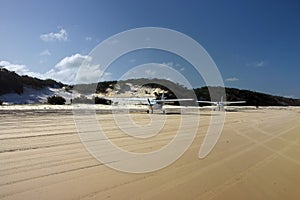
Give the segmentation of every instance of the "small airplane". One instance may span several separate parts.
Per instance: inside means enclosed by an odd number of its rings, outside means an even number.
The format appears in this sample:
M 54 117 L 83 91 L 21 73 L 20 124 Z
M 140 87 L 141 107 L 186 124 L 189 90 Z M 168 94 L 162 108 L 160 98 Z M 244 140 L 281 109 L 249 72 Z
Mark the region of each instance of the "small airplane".
M 233 104 L 237 104 L 246 103 L 246 101 L 223 101 L 223 95 L 221 98 L 221 101 L 213 102 L 215 101 L 196 101 L 199 103 L 206 103 L 211 104 L 216 106 L 218 111 L 222 111 L 226 110 L 224 108 L 225 105 Z
M 158 99 L 150 100 L 149 98 L 147 99 L 149 107 L 148 113 L 153 114 L 153 110 L 161 110 L 165 115 L 166 111 L 164 108 L 163 110 L 163 104 L 164 106 L 165 102 L 171 102 L 188 101 L 194 101 L 194 99 L 165 99 L 164 97 L 164 93 L 162 93 L 161 99 L 157 100 Z

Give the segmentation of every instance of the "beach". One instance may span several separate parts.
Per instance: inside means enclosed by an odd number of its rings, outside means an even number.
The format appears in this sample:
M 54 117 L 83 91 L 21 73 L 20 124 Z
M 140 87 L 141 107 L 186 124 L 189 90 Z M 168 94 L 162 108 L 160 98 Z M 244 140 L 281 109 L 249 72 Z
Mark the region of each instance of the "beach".
M 219 113 L 208 110 L 202 110 L 198 113 L 174 113 L 165 115 L 157 113 L 150 116 L 137 107 L 136 112 L 124 113 L 109 112 L 109 108 L 106 107 L 96 113 L 96 118 L 100 123 L 109 140 L 120 148 L 130 152 L 142 153 L 156 151 L 164 147 L 174 138 L 179 127 L 184 114 L 189 121 L 187 127 L 197 125 L 197 131 L 192 143 L 178 160 L 159 170 L 146 173 L 128 173 L 113 169 L 98 160 L 88 152 L 81 140 L 76 128 L 72 107 L 54 106 L 24 107 L 0 107 L 0 199 L 128 199 L 212 199 L 216 200 L 233 199 L 286 199 L 295 200 L 300 198 L 300 192 L 298 188 L 300 184 L 300 109 L 296 107 L 245 109 L 234 110 L 226 113 L 225 122 L 220 138 L 210 153 L 204 159 L 199 159 L 199 150 L 209 126 L 211 117 Z M 115 119 L 129 114 L 131 122 L 127 124 L 127 128 L 131 128 L 132 121 L 141 126 L 148 126 L 154 118 L 164 120 L 164 124 L 156 136 L 147 139 L 133 138 L 122 131 Z M 108 151 L 106 156 L 111 156 Z

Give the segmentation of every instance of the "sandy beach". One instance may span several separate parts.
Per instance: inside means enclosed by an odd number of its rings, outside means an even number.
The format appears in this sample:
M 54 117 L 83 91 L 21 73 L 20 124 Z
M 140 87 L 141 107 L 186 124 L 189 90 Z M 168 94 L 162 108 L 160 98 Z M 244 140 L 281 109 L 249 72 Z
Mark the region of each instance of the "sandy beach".
M 212 199 L 216 200 L 249 199 L 283 199 L 296 200 L 300 199 L 300 108 L 268 108 L 241 110 L 237 112 L 227 112 L 224 127 L 220 138 L 210 154 L 202 160 L 198 158 L 199 149 L 202 143 L 212 115 L 218 115 L 218 112 L 206 111 L 200 111 L 200 121 L 195 139 L 192 144 L 179 159 L 172 164 L 160 170 L 148 173 L 137 174 L 121 172 L 110 168 L 96 159 L 86 150 L 79 137 L 71 109 L 59 109 L 47 108 L 34 109 L 16 109 L 0 108 L 0 199 L 126 199 Z M 173 138 L 180 123 L 181 115 L 177 113 L 164 115 L 154 113 L 152 117 L 165 120 L 164 126 L 155 137 L 148 139 L 134 139 L 123 133 L 116 123 L 113 113 L 100 113 L 96 115 L 111 142 L 123 149 L 133 152 L 149 152 L 157 150 L 165 146 Z M 138 125 L 148 125 L 152 119 L 147 114 L 135 112 L 130 114 L 130 118 Z M 198 117 L 194 114 L 188 114 L 192 126 Z M 125 114 L 117 113 L 116 116 Z

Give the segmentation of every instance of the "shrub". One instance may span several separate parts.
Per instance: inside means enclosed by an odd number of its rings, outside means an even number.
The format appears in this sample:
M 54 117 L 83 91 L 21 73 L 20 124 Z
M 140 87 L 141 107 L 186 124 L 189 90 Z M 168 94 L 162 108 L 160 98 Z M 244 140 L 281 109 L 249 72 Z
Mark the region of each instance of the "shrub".
M 64 105 L 66 101 L 63 97 L 56 95 L 52 95 L 54 96 L 49 96 L 47 99 L 47 103 L 51 104 L 52 105 Z
M 90 99 L 83 95 L 80 95 L 80 97 L 77 97 L 73 99 L 72 103 L 77 104 L 94 104 L 94 101 L 91 99 Z
M 112 101 L 104 98 L 99 97 L 95 97 L 95 104 L 99 104 L 110 105 L 112 104 Z
M 98 104 L 111 105 L 112 103 L 112 101 L 104 98 L 98 97 L 94 97 L 91 99 L 90 99 L 83 95 L 82 95 L 79 97 L 74 98 L 72 102 L 76 104 L 76 103 L 87 104 Z

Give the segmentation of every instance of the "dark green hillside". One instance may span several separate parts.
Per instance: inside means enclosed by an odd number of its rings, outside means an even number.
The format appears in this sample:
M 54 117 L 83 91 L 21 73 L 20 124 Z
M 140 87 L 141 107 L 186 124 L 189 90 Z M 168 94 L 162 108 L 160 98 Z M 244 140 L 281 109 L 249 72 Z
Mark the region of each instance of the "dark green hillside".
M 41 89 L 47 87 L 59 88 L 65 85 L 63 84 L 50 79 L 44 80 L 27 76 L 28 75 L 22 76 L 21 76 L 0 66 L 0 95 L 6 94 L 9 93 L 13 93 L 22 94 L 24 90 L 24 87 L 30 87 L 36 89 Z
M 193 90 L 185 88 L 185 87 L 177 83 L 172 82 L 168 80 L 158 79 L 145 79 L 141 78 L 139 79 L 135 79 L 116 81 L 111 81 L 101 82 L 97 84 L 87 84 L 77 85 L 75 89 L 80 88 L 80 92 L 85 93 L 95 92 L 98 93 L 106 93 L 108 88 L 115 89 L 116 84 L 124 91 L 128 90 L 128 84 L 144 86 L 151 88 L 159 88 L 163 90 L 168 91 L 165 95 L 166 98 L 194 98 L 196 94 L 197 100 L 205 100 L 210 101 L 209 88 L 218 93 L 224 90 L 220 87 L 204 87 L 193 89 Z M 271 95 L 263 93 L 248 90 L 244 90 L 233 88 L 225 88 L 226 96 L 226 101 L 246 101 L 246 104 L 240 104 L 238 105 L 253 106 L 300 106 L 300 99 L 285 98 L 285 97 Z M 156 98 L 160 98 L 160 94 L 157 94 Z M 91 91 L 91 88 L 95 89 L 97 91 Z M 195 95 L 192 95 L 194 91 Z M 215 96 L 221 96 L 220 94 Z
M 177 83 L 162 79 L 145 79 L 141 78 L 139 79 L 135 79 L 116 81 L 110 81 L 88 84 L 81 84 L 73 86 L 68 86 L 69 90 L 77 90 L 80 94 L 102 93 L 106 93 L 110 91 L 116 90 L 122 93 L 122 92 L 132 90 L 131 84 L 138 91 L 139 86 L 145 86 L 154 89 L 159 88 L 166 91 L 165 96 L 167 99 L 178 98 L 190 98 L 210 101 L 209 88 L 218 93 L 218 91 L 223 91 L 223 88 L 219 87 L 204 87 L 193 89 L 189 89 Z M 27 76 L 21 76 L 0 66 L 0 96 L 4 94 L 13 93 L 22 94 L 24 90 L 24 87 L 30 87 L 36 89 L 42 89 L 46 87 L 59 88 L 67 85 L 50 79 L 44 80 Z M 239 105 L 256 106 L 300 106 L 300 99 L 285 98 L 285 97 L 271 95 L 252 91 L 233 88 L 225 88 L 226 92 L 226 101 L 246 101 L 247 103 Z M 155 94 L 157 99 L 162 94 Z M 219 97 L 223 95 L 215 95 Z
M 271 95 L 263 93 L 246 90 L 242 90 L 234 88 L 225 88 L 226 92 L 226 100 L 229 101 L 240 101 L 245 99 L 246 103 L 242 105 L 253 106 L 300 106 L 300 99 L 285 98 L 285 97 Z M 194 90 L 199 100 L 210 100 L 209 91 L 208 87 L 203 87 L 201 88 L 194 89 Z M 210 88 L 216 89 L 216 87 L 212 87 Z

